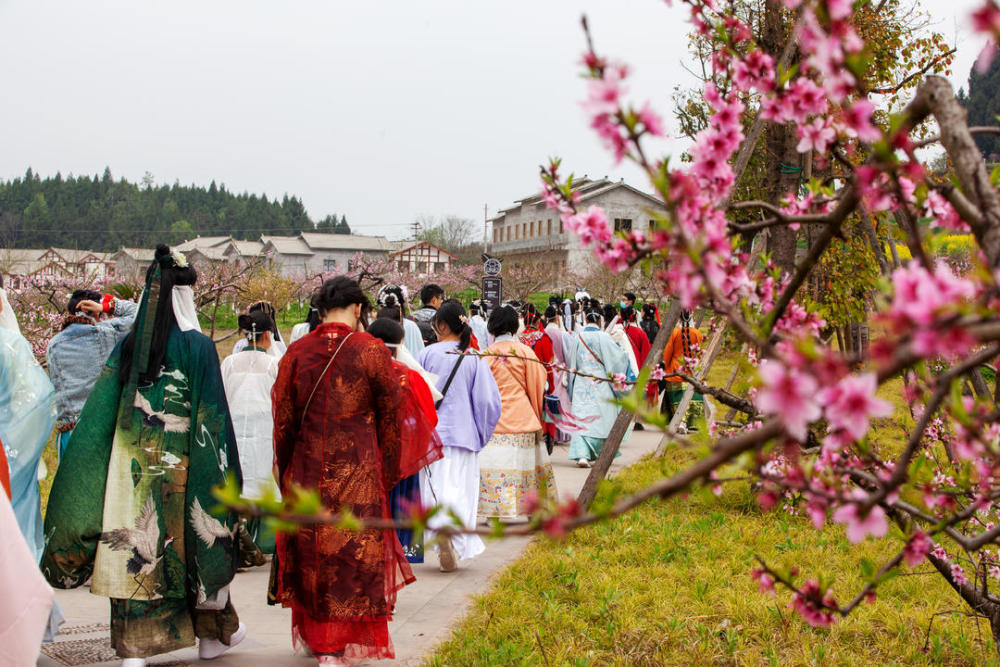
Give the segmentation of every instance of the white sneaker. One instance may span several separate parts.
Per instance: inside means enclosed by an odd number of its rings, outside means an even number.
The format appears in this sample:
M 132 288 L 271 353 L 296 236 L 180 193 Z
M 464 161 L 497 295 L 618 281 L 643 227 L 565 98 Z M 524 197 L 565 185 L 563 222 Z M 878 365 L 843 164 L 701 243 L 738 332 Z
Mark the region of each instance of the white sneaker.
M 577 459 L 577 467 L 584 468 L 589 468 L 593 465 L 588 460 L 584 458 Z
M 146 658 L 125 658 L 122 662 L 122 667 L 146 667 Z
M 224 644 L 220 640 L 212 639 L 203 639 L 199 640 L 199 657 L 203 660 L 209 660 L 217 658 L 226 651 L 234 647 L 238 644 L 246 637 L 247 629 L 244 623 L 240 622 L 239 627 L 231 636 L 229 645 Z

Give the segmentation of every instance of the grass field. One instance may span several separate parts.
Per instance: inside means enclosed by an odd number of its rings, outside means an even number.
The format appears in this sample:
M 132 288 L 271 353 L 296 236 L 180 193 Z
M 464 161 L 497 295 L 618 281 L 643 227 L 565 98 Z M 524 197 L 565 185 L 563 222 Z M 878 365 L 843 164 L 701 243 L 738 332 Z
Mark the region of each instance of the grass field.
M 493 589 L 477 597 L 472 611 L 426 664 L 436 666 L 497 664 L 514 665 L 997 665 L 988 624 L 965 615 L 940 612 L 965 611 L 964 604 L 929 565 L 922 565 L 880 587 L 875 603 L 864 605 L 829 629 L 813 629 L 787 608 L 788 596 L 780 592 L 777 599 L 761 595 L 749 575 L 756 554 L 775 566 L 799 565 L 806 575 L 830 574 L 835 597 L 844 602 L 857 593 L 861 559 L 867 557 L 879 564 L 894 554 L 899 542 L 870 540 L 852 547 L 838 525 L 816 532 L 808 520 L 778 510 L 762 514 L 747 483 L 728 484 L 719 498 L 704 489 L 665 501 L 655 501 L 618 520 L 579 530 L 562 541 L 539 539 L 495 583 Z M 695 459 L 697 453 L 674 447 L 660 460 L 648 459 L 625 471 L 616 481 L 625 492 L 639 488 Z M 900 399 L 901 384 L 896 380 L 879 392 L 898 406 L 897 415 L 878 424 L 877 446 L 893 448 L 911 424 Z M 731 367 L 731 357 L 718 362 L 709 379 L 722 385 Z

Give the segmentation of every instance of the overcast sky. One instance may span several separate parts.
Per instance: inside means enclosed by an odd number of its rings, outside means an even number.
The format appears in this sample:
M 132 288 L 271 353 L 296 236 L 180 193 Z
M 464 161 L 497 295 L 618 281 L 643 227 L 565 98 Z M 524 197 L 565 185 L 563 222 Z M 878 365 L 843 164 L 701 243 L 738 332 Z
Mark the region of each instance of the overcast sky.
M 599 49 L 633 65 L 632 99 L 649 99 L 668 117 L 673 87 L 694 84 L 681 65 L 687 61 L 685 6 L 667 7 L 659 0 L 510 0 L 501 3 L 464 0 L 343 2 L 338 0 L 263 2 L 208 0 L 172 2 L 0 0 L 0 179 L 21 176 L 29 165 L 40 175 L 100 173 L 108 165 L 115 176 L 137 181 L 149 170 L 158 183 L 225 183 L 231 191 L 299 195 L 315 221 L 330 213 L 345 214 L 355 232 L 403 238 L 415 217 L 453 214 L 482 221 L 484 203 L 490 214 L 537 190 L 537 166 L 551 155 L 563 156 L 567 172 L 623 178 L 648 190 L 637 171 L 615 167 L 588 127 L 578 101 L 585 95 L 578 64 L 584 42 L 578 18 L 586 12 Z M 982 41 L 970 38 L 967 18 L 974 0 L 932 0 L 925 4 L 950 42 L 958 38 L 959 50 L 953 81 L 963 86 Z M 678 150 L 678 142 L 664 142 L 664 150 Z

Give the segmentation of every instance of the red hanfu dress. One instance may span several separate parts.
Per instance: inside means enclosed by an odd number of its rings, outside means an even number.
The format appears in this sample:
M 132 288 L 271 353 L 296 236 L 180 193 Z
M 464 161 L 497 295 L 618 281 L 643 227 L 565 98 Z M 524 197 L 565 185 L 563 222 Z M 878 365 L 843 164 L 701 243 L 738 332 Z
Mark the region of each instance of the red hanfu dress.
M 283 495 L 291 493 L 293 485 L 318 490 L 325 507 L 334 512 L 347 508 L 358 518 L 390 518 L 389 490 L 401 479 L 414 473 L 432 455 L 432 441 L 409 436 L 423 429 L 415 420 L 398 371 L 382 341 L 338 323 L 325 323 L 289 347 L 281 361 L 273 392 L 275 462 Z M 293 642 L 303 641 L 315 656 L 332 655 L 348 659 L 379 659 L 395 657 L 388 628 L 398 589 L 415 580 L 394 529 L 341 530 L 331 525 L 302 526 L 296 533 L 276 535 L 276 599 L 292 610 Z

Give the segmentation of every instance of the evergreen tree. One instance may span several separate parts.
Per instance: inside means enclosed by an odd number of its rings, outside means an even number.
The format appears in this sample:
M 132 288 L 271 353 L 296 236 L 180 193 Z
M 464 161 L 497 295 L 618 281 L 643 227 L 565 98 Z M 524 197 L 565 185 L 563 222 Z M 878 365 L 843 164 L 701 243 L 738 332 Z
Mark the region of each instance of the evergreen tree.
M 1000 58 L 993 58 L 987 71 L 980 74 L 974 65 L 970 72 L 968 86 L 969 90 L 967 98 L 960 90 L 959 100 L 967 107 L 969 126 L 996 125 L 1000 112 Z M 976 134 L 974 138 L 979 148 L 988 161 L 997 161 L 1000 157 L 1000 136 L 991 134 Z
M 341 234 L 351 234 L 351 230 L 348 224 L 346 219 L 346 215 L 342 215 L 334 230 L 334 233 Z

